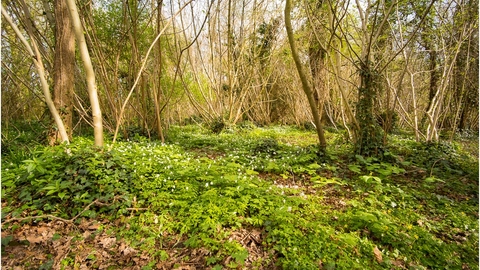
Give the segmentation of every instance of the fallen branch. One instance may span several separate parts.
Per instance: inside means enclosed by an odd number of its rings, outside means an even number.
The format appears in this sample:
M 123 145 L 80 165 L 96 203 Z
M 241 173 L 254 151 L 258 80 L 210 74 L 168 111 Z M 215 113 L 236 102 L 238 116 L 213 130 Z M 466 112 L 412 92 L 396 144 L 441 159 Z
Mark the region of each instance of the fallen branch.
M 85 207 L 82 211 L 72 218 L 70 219 L 66 219 L 49 214 L 43 215 L 33 216 L 20 218 L 16 218 L 16 217 L 8 219 L 1 223 L 5 224 L 8 223 L 15 221 L 23 221 L 33 219 L 51 218 L 51 219 L 63 221 L 63 222 L 71 224 L 86 211 L 93 205 L 103 206 L 107 206 L 112 205 L 100 201 L 96 199 Z M 114 200 L 117 198 L 116 196 Z

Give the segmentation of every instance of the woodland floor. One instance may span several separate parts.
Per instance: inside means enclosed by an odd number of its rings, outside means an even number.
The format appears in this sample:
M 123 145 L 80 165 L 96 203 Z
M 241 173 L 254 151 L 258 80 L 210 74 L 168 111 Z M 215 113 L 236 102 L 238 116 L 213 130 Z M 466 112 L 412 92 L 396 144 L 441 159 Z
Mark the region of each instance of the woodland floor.
M 398 145 L 391 151 L 395 158 L 388 161 L 352 156 L 348 142 L 334 132 L 329 135 L 329 158 L 322 163 L 309 147 L 315 143 L 315 135 L 309 131 L 279 128 L 229 132 L 221 136 L 191 127 L 177 129 L 168 142 L 173 150 L 152 147 L 144 138 L 124 143 L 123 147 L 139 144 L 142 148 L 133 147 L 126 160 L 109 159 L 91 152 L 73 152 L 74 157 L 85 156 L 85 161 L 70 175 L 71 160 L 64 165 L 49 165 L 63 149 L 48 153 L 44 150 L 18 158 L 11 154 L 2 155 L 2 269 L 363 269 L 434 269 L 442 265 L 447 269 L 478 269 L 478 145 L 478 138 L 460 141 L 453 147 L 424 148 L 408 139 L 392 138 Z M 139 186 L 115 189 L 119 195 L 104 200 L 103 195 L 93 196 L 79 206 L 64 199 L 78 200 L 70 186 L 46 194 L 50 181 L 33 186 L 33 179 L 53 179 L 59 175 L 65 179 L 76 179 L 84 166 L 89 166 L 90 154 L 102 160 L 102 172 L 89 171 L 87 175 L 99 179 L 126 172 L 138 182 L 151 175 L 166 176 L 157 194 L 177 194 L 165 199 L 153 199 L 156 195 L 148 190 L 154 177 Z M 141 170 L 133 161 L 148 157 L 150 153 L 163 156 L 159 163 L 163 168 Z M 23 160 L 42 160 L 45 171 L 51 166 L 61 172 L 52 177 L 38 167 L 29 169 Z M 181 187 L 188 191 L 190 186 L 197 191 L 191 198 L 175 191 Z M 239 171 L 235 184 L 217 179 L 230 178 Z M 234 208 L 233 201 L 245 201 L 245 206 Z M 168 184 L 166 175 L 173 175 L 174 182 Z M 131 168 L 121 167 L 122 162 L 130 162 Z M 192 168 L 204 168 L 205 172 L 198 173 Z M 317 251 L 309 250 L 318 245 L 323 246 Z M 235 217 L 226 216 L 233 208 Z M 78 143 L 78 149 L 86 148 L 85 144 Z M 247 176 L 254 181 L 241 182 Z M 126 190 L 133 195 L 125 199 Z M 25 178 L 14 177 L 23 173 Z M 212 220 L 213 226 L 204 225 Z M 230 196 L 232 200 L 221 203 Z M 276 207 L 283 201 L 284 207 Z M 37 191 L 42 186 L 45 192 Z

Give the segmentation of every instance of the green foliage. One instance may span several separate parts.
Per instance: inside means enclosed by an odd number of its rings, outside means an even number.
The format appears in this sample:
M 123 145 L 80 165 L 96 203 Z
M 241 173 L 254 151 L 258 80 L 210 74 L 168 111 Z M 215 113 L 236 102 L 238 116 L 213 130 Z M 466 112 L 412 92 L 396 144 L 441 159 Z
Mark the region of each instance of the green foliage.
M 208 125 L 209 131 L 210 129 L 213 133 L 218 134 L 224 129 L 226 125 L 222 117 L 218 117 L 211 121 Z
M 359 97 L 356 106 L 356 117 L 359 124 L 359 130 L 357 130 L 357 135 L 355 139 L 355 153 L 361 155 L 382 157 L 384 148 L 383 141 L 383 132 L 375 119 L 374 112 L 375 100 L 380 91 L 379 76 L 378 72 L 372 68 L 372 64 L 368 60 L 365 62 L 361 62 L 359 71 L 361 80 L 361 86 L 359 89 Z
M 263 138 L 259 140 L 257 144 L 254 148 L 254 152 L 257 153 L 266 153 L 272 155 L 276 155 L 276 153 L 279 149 L 279 147 L 278 143 L 275 139 L 271 138 Z
M 315 125 L 311 122 L 306 122 L 302 124 L 302 128 L 306 130 L 313 131 L 317 130 L 316 129 Z
M 1 151 L 2 161 L 7 162 L 19 163 L 20 162 L 31 157 L 31 153 L 40 145 L 46 144 L 47 134 L 48 130 L 47 123 L 43 123 L 39 121 L 18 121 L 20 122 L 10 123 L 2 127 Z
M 2 161 L 2 218 L 50 214 L 69 219 L 81 213 L 82 217 L 115 219 L 119 225 L 115 235 L 128 240 L 133 248 L 143 250 L 155 261 L 171 261 L 173 254 L 157 248 L 172 241 L 189 249 L 206 249 L 205 267 L 216 269 L 247 268 L 247 262 L 260 267 L 272 260 L 283 269 L 390 269 L 400 267 L 439 269 L 447 265 L 453 269 L 469 268 L 478 270 L 478 192 L 466 189 L 478 184 L 478 177 L 469 172 L 478 162 L 455 145 L 422 145 L 395 135 L 390 138 L 395 144 L 380 158 L 357 155 L 353 158 L 345 149 L 349 147 L 332 145 L 328 162 L 319 162 L 314 145 L 291 144 L 316 135 L 288 127 L 252 128 L 233 127 L 231 131 L 214 134 L 200 126 L 171 127 L 168 134 L 168 144 L 140 140 L 133 142 L 119 142 L 111 150 L 91 148 L 92 140 L 79 138 L 69 145 L 39 148 L 24 161 L 16 163 Z M 261 247 L 271 256 L 253 263 L 249 248 L 237 236 L 240 231 L 256 230 L 262 233 Z M 337 140 L 340 134 L 325 133 L 330 140 Z M 428 168 L 432 175 L 414 173 Z M 4 238 L 1 245 L 8 246 L 12 239 Z M 382 253 L 383 259 L 379 260 L 373 250 Z M 103 203 L 85 209 L 96 200 Z M 71 265 L 67 257 L 61 264 Z
M 104 154 L 91 148 L 92 141 L 79 139 L 76 143 L 69 145 L 61 145 L 53 147 L 47 147 L 35 153 L 33 158 L 26 160 L 20 165 L 2 174 L 4 192 L 10 195 L 8 200 L 17 200 L 25 204 L 23 208 L 14 210 L 11 215 L 18 216 L 23 211 L 27 211 L 31 214 L 40 214 L 44 212 L 55 213 L 62 217 L 70 218 L 78 214 L 87 205 L 95 200 L 110 202 L 114 196 L 123 194 L 122 186 L 118 182 L 129 177 L 125 170 L 121 170 L 121 161 L 108 154 Z M 96 213 L 92 211 L 85 211 L 83 215 L 93 217 Z M 19 187 L 23 187 L 19 193 L 13 192 Z M 111 209 L 107 207 L 99 212 Z
M 393 131 L 397 128 L 397 124 L 399 119 L 398 115 L 396 112 L 386 111 L 380 112 L 382 113 L 376 115 L 376 119 L 378 124 L 381 126 L 384 131 L 385 132 L 390 134 Z

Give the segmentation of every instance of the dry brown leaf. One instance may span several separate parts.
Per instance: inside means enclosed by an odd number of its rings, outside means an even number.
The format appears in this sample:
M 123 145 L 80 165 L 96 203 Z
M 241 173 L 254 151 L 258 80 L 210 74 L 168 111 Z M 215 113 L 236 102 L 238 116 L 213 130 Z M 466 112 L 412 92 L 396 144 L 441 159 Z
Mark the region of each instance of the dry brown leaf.
M 81 229 L 84 230 L 89 226 L 90 222 L 84 218 L 82 218 L 79 225 L 77 226 Z
M 37 253 L 35 254 L 34 255 L 35 259 L 39 260 L 40 261 L 45 261 L 47 258 L 45 254 Z
M 38 227 L 37 230 L 38 233 L 43 234 L 43 233 L 49 231 L 47 230 L 51 229 L 45 226 L 41 226 L 43 227 Z
M 30 235 L 26 236 L 26 238 L 29 242 L 33 244 L 36 243 L 40 243 L 44 240 L 42 236 L 34 235 Z
M 104 248 L 108 248 L 114 246 L 116 242 L 116 238 L 114 237 L 106 237 L 108 238 L 104 238 L 100 240 L 100 242 L 103 246 Z
M 122 252 L 124 256 L 131 256 L 135 254 L 136 252 L 136 250 L 130 247 L 126 247 Z
M 89 231 L 84 231 L 83 235 L 82 233 L 84 239 L 86 239 L 90 237 L 92 233 Z
M 404 262 L 400 260 L 394 260 L 390 262 L 395 266 L 400 268 L 404 268 Z
M 88 227 L 89 230 L 96 230 L 100 228 L 100 224 L 98 223 L 94 223 L 96 224 L 93 224 L 89 226 Z
M 375 246 L 373 250 L 374 255 L 378 263 L 382 263 L 383 261 L 382 254 L 380 250 L 379 250 L 377 246 Z
M 418 220 L 417 223 L 421 228 L 423 225 L 423 221 L 422 220 Z

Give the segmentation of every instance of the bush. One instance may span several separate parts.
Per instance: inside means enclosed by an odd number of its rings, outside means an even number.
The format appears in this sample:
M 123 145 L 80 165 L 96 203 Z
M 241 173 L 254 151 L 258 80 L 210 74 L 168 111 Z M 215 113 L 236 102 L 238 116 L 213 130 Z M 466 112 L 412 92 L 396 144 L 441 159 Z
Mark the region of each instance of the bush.
M 220 134 L 225 127 L 226 125 L 222 117 L 219 117 L 215 119 L 208 124 L 208 129 L 214 133 L 215 134 Z
M 396 129 L 399 118 L 397 113 L 395 112 L 390 112 L 390 118 L 388 117 L 388 113 L 387 111 L 383 111 L 382 113 L 376 115 L 376 119 L 378 124 L 381 126 L 384 131 L 384 132 L 389 133 Z
M 275 155 L 278 151 L 279 149 L 279 145 L 276 139 L 272 138 L 262 138 L 257 141 L 257 142 L 253 150 L 256 153 L 266 153 L 271 155 Z

